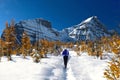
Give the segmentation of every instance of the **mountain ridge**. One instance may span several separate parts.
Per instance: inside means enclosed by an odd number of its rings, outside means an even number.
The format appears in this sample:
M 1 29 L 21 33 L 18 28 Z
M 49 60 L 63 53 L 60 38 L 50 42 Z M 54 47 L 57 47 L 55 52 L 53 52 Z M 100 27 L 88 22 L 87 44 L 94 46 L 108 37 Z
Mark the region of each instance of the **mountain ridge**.
M 100 38 L 104 36 L 109 36 L 111 35 L 109 31 L 106 28 L 99 20 L 97 17 L 98 16 L 94 16 L 90 17 L 84 20 L 80 23 L 64 29 L 60 31 L 57 31 L 59 30 L 53 28 L 51 22 L 47 20 L 41 19 L 43 18 L 30 19 L 26 20 L 22 20 L 15 24 L 15 28 L 18 40 L 20 41 L 22 37 L 22 33 L 25 31 L 30 37 L 31 42 L 34 43 L 36 40 L 41 39 L 46 39 L 52 41 L 56 41 L 69 42 L 73 41 L 86 40 L 95 40 Z

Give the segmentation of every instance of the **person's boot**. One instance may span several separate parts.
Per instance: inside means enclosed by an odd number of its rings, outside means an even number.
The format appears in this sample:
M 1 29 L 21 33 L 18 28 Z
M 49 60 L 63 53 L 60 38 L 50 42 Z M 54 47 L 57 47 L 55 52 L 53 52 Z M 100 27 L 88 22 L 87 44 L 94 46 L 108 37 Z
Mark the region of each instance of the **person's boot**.
M 65 70 L 67 68 L 66 64 L 65 66 Z

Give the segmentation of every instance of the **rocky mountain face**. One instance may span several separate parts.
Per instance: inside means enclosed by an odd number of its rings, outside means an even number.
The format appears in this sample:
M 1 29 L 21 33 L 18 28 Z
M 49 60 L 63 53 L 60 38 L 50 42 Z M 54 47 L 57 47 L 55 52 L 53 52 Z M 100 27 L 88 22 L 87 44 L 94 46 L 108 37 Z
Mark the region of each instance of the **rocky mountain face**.
M 17 39 L 20 41 L 22 37 L 23 32 L 25 31 L 30 37 L 31 42 L 33 42 L 33 44 L 36 40 L 41 39 L 46 39 L 51 41 L 55 41 L 59 40 L 65 42 L 71 41 L 84 40 L 95 40 L 101 38 L 103 36 L 110 36 L 110 33 L 106 30 L 104 25 L 100 22 L 96 16 L 92 16 L 94 17 L 91 17 L 81 22 L 80 24 L 72 26 L 73 27 L 66 28 L 61 31 L 58 31 L 52 28 L 51 22 L 48 21 L 43 19 L 38 18 L 38 19 L 27 20 L 23 20 L 15 24 L 16 33 L 17 35 Z
M 34 19 L 32 20 L 25 20 L 21 21 L 18 23 L 16 23 L 15 28 L 16 28 L 17 38 L 20 40 L 22 36 L 22 33 L 25 31 L 30 37 L 31 42 L 33 42 L 33 44 L 36 40 L 41 39 L 55 40 L 59 40 L 59 32 L 54 30 L 55 29 L 52 29 L 51 23 L 49 21 L 42 19 Z
M 99 39 L 104 36 L 110 36 L 110 34 L 105 27 L 98 19 L 96 16 L 92 16 L 94 17 L 91 17 L 81 22 L 80 24 L 72 26 L 71 28 L 75 27 L 74 28 L 73 30 L 69 32 L 69 36 L 75 40 L 94 40 Z

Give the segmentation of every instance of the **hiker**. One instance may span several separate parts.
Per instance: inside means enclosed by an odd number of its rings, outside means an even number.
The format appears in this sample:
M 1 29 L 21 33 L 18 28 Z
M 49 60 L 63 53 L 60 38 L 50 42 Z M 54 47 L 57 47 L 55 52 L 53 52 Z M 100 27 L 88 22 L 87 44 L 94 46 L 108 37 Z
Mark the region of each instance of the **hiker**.
M 66 49 L 65 48 L 63 52 L 62 52 L 64 63 L 65 68 L 67 68 L 68 59 L 69 53 L 70 52 Z

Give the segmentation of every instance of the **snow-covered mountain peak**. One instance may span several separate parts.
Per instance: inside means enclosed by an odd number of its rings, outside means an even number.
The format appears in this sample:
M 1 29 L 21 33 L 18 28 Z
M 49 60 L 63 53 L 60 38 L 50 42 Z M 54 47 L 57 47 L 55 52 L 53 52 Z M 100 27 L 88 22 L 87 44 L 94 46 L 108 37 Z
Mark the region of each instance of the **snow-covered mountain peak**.
M 79 24 L 76 26 L 79 26 L 80 29 L 82 29 L 90 27 L 99 27 L 104 28 L 105 31 L 105 26 L 101 23 L 97 17 L 98 16 L 93 16 L 91 17 L 90 17 L 83 21 Z
M 90 17 L 82 22 L 81 23 L 81 24 L 86 23 L 92 22 L 97 19 L 97 16 L 93 16 L 91 17 Z
M 95 40 L 101 38 L 103 36 L 109 36 L 108 32 L 105 27 L 99 20 L 97 17 L 98 16 L 93 16 L 81 22 L 80 24 L 73 26 L 74 28 L 69 34 L 71 38 L 74 38 L 76 40 Z

